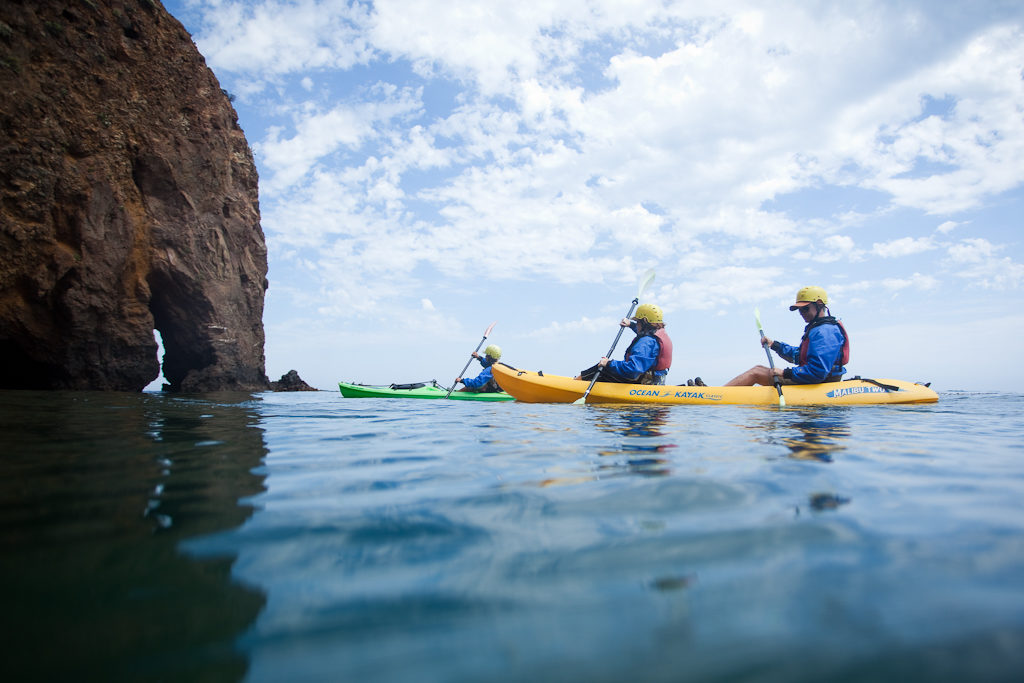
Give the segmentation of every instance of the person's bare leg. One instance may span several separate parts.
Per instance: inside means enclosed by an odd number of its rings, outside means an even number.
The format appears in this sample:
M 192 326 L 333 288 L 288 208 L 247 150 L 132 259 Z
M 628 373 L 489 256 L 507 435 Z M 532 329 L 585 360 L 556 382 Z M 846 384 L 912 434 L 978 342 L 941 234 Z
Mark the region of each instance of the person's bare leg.
M 729 381 L 722 386 L 751 386 L 757 384 L 768 386 L 773 384 L 771 369 L 768 367 L 759 365 L 753 367 Z

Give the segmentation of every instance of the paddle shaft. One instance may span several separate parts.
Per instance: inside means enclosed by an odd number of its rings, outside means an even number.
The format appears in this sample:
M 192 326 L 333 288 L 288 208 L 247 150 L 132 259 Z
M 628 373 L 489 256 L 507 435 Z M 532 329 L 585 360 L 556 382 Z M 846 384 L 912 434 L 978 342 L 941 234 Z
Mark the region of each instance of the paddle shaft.
M 579 401 L 585 401 L 599 377 L 604 367 L 599 364 L 596 372 L 585 392 Z M 606 357 L 610 359 L 613 354 L 616 347 L 625 328 L 621 325 Z M 635 298 L 632 302 L 629 310 L 625 317 L 629 319 L 638 303 L 638 298 Z
M 457 383 L 457 379 L 464 376 L 465 373 L 474 358 L 473 355 L 478 352 L 494 326 L 493 322 L 492 325 L 488 327 L 478 345 L 470 357 L 463 369 L 453 381 L 452 386 L 445 395 L 445 399 L 448 399 L 453 391 Z
M 762 345 L 765 349 L 772 375 L 773 383 L 778 392 L 780 405 L 784 405 L 784 400 L 780 379 L 774 372 L 775 367 L 770 348 L 767 343 L 762 343 Z M 759 335 L 763 339 L 765 336 L 760 322 L 759 315 L 756 315 Z

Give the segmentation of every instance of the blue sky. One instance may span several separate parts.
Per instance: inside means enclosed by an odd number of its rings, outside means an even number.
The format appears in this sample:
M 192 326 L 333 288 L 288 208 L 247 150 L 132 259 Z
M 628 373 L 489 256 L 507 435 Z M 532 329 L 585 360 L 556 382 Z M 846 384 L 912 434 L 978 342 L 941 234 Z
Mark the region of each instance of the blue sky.
M 1024 342 L 1024 4 L 1017 2 L 831 2 L 563 0 L 478 1 L 394 0 L 380 2 L 176 0 L 163 3 L 188 31 L 234 103 L 259 168 L 261 209 L 270 267 L 265 313 L 267 373 L 273 380 L 292 368 L 317 388 L 334 390 L 338 380 L 372 383 L 453 380 L 489 324 L 510 365 L 572 376 L 606 352 L 647 268 L 658 274 L 645 300 L 661 305 L 676 347 L 670 383 L 698 375 L 714 385 L 765 359 L 752 316 L 758 307 L 768 335 L 797 344 L 803 323 L 786 307 L 803 284 L 823 285 L 852 337 L 851 374 L 932 382 L 937 389 L 1021 390 Z

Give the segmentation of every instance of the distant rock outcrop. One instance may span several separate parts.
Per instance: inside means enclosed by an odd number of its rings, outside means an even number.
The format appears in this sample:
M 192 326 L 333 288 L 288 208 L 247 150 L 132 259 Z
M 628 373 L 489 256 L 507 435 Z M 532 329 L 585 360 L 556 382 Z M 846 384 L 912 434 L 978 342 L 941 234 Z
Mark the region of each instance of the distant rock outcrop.
M 280 380 L 271 382 L 271 390 L 284 392 L 287 391 L 318 391 L 318 389 L 312 387 L 302 380 L 296 370 L 290 370 L 282 376 Z
M 0 4 L 0 352 L 0 388 L 141 390 L 160 373 L 154 329 L 159 330 L 164 348 L 163 373 L 171 391 L 266 390 L 262 316 L 267 268 L 266 246 L 260 224 L 256 167 L 233 107 L 184 28 L 156 0 L 3 0 Z

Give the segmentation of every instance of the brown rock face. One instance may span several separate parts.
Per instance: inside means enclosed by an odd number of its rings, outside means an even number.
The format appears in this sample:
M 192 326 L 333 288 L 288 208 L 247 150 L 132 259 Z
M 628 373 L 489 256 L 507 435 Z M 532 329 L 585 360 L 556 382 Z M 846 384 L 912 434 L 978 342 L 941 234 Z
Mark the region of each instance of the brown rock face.
M 165 347 L 163 373 L 172 391 L 266 390 L 262 315 L 267 268 L 266 249 L 259 216 L 256 167 L 233 107 L 183 27 L 156 0 L 1 0 L 0 11 L 0 388 L 140 390 L 160 374 L 153 329 L 159 330 Z
M 272 391 L 282 392 L 309 391 L 319 391 L 306 383 L 298 374 L 296 370 L 290 370 L 281 377 L 279 381 L 270 381 L 270 387 Z

